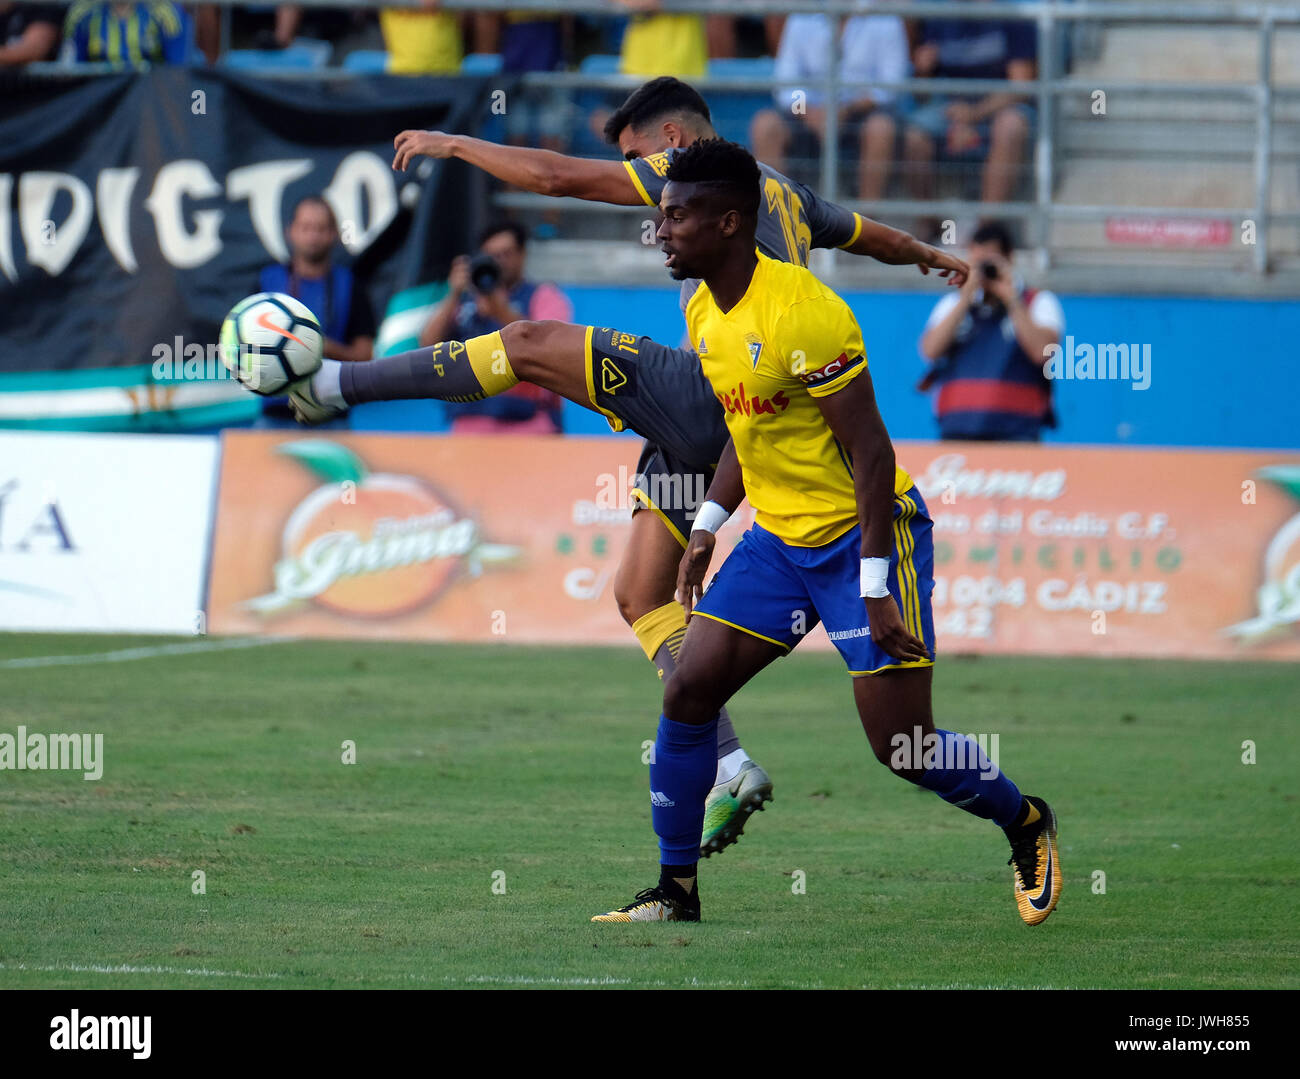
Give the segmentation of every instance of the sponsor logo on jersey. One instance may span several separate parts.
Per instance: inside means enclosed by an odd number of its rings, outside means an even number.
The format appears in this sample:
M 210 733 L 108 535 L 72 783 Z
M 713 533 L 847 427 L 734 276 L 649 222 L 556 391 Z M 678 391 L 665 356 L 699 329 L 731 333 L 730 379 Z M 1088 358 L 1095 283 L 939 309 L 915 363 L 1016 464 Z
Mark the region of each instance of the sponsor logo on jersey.
M 624 396 L 634 396 L 636 392 L 635 373 L 635 366 L 624 361 L 621 365 L 615 363 L 610 357 L 604 356 L 601 362 L 601 387 L 604 392 L 611 395 L 620 393 Z
M 668 150 L 643 157 L 645 163 L 657 176 L 661 178 L 665 177 L 670 163 Z
M 715 394 L 725 411 L 730 414 L 742 414 L 749 416 L 760 414 L 775 414 L 779 411 L 784 412 L 790 405 L 790 400 L 781 389 L 769 399 L 747 394 L 743 381 L 730 391 L 725 391 Z
M 854 369 L 865 361 L 865 357 L 861 355 L 849 359 L 845 353 L 841 353 L 838 357 L 818 369 L 807 371 L 798 375 L 801 381 L 806 385 L 814 386 L 826 383 Z

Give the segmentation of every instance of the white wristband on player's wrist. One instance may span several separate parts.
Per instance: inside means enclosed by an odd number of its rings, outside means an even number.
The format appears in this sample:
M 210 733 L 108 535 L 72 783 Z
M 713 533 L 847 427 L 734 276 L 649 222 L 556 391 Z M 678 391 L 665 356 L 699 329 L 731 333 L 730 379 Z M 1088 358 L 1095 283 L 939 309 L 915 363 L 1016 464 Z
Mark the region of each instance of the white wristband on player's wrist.
M 731 513 L 720 504 L 714 501 L 705 501 L 697 511 L 691 532 L 706 531 L 713 534 L 730 519 Z
M 878 557 L 862 557 L 860 564 L 860 571 L 861 597 L 866 598 L 882 598 L 889 595 L 888 580 L 889 559 Z

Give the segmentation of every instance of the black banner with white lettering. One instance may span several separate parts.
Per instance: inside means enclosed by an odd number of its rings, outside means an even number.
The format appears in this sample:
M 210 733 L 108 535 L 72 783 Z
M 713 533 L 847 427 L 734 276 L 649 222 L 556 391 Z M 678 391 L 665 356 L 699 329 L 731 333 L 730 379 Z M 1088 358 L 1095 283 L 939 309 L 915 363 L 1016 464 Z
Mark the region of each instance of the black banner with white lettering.
M 93 418 L 115 409 L 86 391 L 114 387 L 131 397 L 164 349 L 215 346 L 221 320 L 235 301 L 256 290 L 260 269 L 288 258 L 284 229 L 294 204 L 306 194 L 323 193 L 336 211 L 342 243 L 336 258 L 352 265 L 380 316 L 395 291 L 445 276 L 451 258 L 468 249 L 486 210 L 484 175 L 457 162 L 421 160 L 404 174 L 392 171 L 393 137 L 406 127 L 474 131 L 504 80 L 329 74 L 295 78 L 259 78 L 218 68 L 162 68 L 140 73 L 62 76 L 0 75 L 0 426 L 112 427 Z M 78 390 L 80 401 L 53 409 L 67 422 L 47 423 L 51 391 Z M 160 407 L 151 394 L 142 410 Z

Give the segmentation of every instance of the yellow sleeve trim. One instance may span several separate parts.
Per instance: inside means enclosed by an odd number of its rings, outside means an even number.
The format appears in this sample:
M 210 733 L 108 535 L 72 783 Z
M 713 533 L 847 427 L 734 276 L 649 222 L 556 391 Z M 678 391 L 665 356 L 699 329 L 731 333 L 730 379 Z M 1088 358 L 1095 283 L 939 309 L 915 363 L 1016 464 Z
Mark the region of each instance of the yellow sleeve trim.
M 863 227 L 863 218 L 854 211 L 855 226 L 854 230 L 850 238 L 842 244 L 838 245 L 840 249 L 845 249 L 851 246 L 860 237 Z
M 647 206 L 655 206 L 656 202 L 650 197 L 644 185 L 637 174 L 633 161 L 625 161 L 623 164 L 634 185 Z

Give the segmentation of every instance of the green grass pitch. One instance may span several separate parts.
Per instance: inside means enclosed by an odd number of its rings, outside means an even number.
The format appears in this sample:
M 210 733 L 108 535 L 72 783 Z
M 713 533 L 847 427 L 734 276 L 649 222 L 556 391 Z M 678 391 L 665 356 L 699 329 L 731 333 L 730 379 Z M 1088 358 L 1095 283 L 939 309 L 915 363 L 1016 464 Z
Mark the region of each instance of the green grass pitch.
M 732 703 L 745 746 L 774 776 L 775 803 L 753 819 L 739 844 L 702 864 L 702 925 L 592 926 L 589 915 L 624 903 L 656 877 L 642 741 L 653 738 L 659 702 L 653 673 L 636 650 L 293 642 L 77 665 L 15 666 L 14 659 L 175 643 L 152 638 L 0 634 L 0 732 L 103 732 L 103 779 L 56 771 L 0 771 L 0 987 L 462 987 L 466 986 L 941 987 L 1300 987 L 1296 921 L 1300 682 L 1294 665 L 942 657 L 936 673 L 936 722 L 966 733 L 998 733 L 1001 765 L 1026 791 L 1048 797 L 1060 816 L 1065 889 L 1057 912 L 1040 928 L 1022 926 L 1014 910 L 1006 843 L 997 829 L 899 781 L 873 761 L 852 709 L 848 680 L 834 655 L 800 655 L 773 665 Z M 356 742 L 356 764 L 342 763 L 344 740 Z M 1242 763 L 1244 741 L 1254 742 L 1256 764 Z M 193 871 L 205 874 L 206 893 L 195 895 Z

